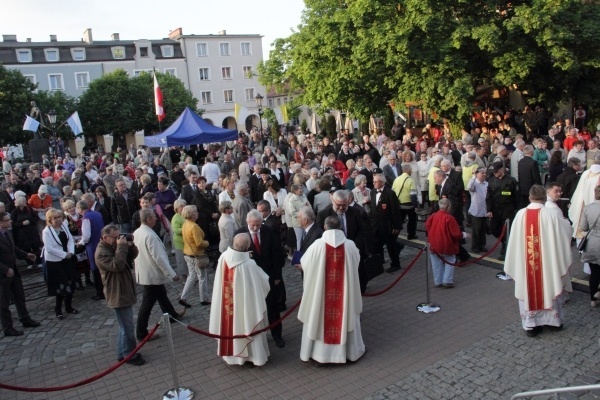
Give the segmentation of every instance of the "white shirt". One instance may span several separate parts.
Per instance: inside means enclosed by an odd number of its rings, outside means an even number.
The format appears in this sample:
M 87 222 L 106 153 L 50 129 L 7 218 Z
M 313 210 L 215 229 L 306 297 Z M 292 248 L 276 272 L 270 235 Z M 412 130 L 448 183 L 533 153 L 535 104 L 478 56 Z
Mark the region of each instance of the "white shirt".
M 207 184 L 211 184 L 218 181 L 219 173 L 220 175 L 220 170 L 218 166 L 214 163 L 210 162 L 203 166 L 201 175 L 204 176 L 207 180 Z

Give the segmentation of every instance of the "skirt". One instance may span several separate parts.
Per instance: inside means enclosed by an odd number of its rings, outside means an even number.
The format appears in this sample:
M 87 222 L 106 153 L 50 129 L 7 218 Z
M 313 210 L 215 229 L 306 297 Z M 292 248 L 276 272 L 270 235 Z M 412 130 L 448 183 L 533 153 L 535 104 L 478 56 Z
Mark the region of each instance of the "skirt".
M 52 297 L 58 295 L 62 296 L 73 295 L 77 287 L 79 280 L 76 268 L 76 258 L 67 259 L 57 262 L 46 261 L 47 271 L 47 276 L 48 296 Z

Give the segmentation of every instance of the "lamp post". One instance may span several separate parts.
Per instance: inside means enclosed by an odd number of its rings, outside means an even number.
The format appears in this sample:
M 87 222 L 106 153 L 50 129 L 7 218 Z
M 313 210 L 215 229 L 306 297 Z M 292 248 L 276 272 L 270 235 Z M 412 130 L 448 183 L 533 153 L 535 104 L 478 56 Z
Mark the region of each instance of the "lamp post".
M 263 99 L 264 97 L 258 93 L 255 97 L 255 99 L 257 106 L 257 110 L 259 117 L 259 122 L 261 138 L 262 140 L 263 131 L 262 120 L 262 116 L 264 113 L 262 106 Z
M 51 130 L 54 142 L 54 155 L 55 159 L 59 156 L 58 152 L 58 148 L 56 132 L 55 128 L 57 117 L 57 115 L 54 109 L 52 109 L 47 113 L 47 117 L 51 127 Z

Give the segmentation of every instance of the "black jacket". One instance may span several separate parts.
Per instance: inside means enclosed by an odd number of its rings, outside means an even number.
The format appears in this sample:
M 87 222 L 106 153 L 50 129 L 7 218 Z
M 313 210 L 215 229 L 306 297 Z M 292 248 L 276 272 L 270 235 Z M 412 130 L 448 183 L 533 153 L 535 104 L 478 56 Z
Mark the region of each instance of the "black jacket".
M 139 203 L 138 198 L 132 191 L 128 190 L 128 198 L 126 199 L 116 190 L 110 198 L 110 210 L 113 223 L 118 224 L 131 223 L 133 214 L 139 209 Z
M 267 226 L 262 225 L 260 231 L 260 243 L 261 251 L 257 252 L 252 241 L 251 242 L 252 259 L 256 262 L 258 266 L 262 268 L 272 281 L 282 279 L 282 269 L 285 262 L 285 255 L 281 243 L 279 232 L 275 232 Z M 238 229 L 234 234 L 243 233 L 250 234 L 247 225 Z

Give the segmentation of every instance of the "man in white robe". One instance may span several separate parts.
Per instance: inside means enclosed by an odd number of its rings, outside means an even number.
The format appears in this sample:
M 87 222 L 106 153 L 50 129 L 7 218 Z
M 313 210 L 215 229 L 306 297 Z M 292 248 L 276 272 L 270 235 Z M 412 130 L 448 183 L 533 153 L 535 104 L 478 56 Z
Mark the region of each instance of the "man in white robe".
M 246 234 L 239 234 L 234 237 L 232 246 L 225 251 L 218 260 L 218 264 L 215 274 L 209 329 L 210 333 L 223 336 L 248 335 L 267 326 L 266 321 L 266 298 L 269 291 L 269 279 L 267 275 L 250 257 L 248 250 L 250 246 L 250 236 Z M 256 366 L 263 366 L 270 355 L 265 331 L 257 335 L 238 339 L 218 339 L 218 353 L 228 365 L 242 365 L 246 362 L 251 362 Z
M 583 172 L 580 178 L 576 189 L 571 199 L 571 203 L 568 211 L 568 215 L 573 225 L 573 237 L 580 239 L 584 236 L 579 227 L 583 213 L 584 207 L 595 201 L 594 190 L 596 186 L 600 183 L 600 154 L 597 154 L 594 159 L 594 163 L 590 168 L 590 169 Z
M 529 192 L 529 205 L 517 213 L 512 226 L 508 244 L 504 270 L 515 282 L 515 296 L 519 301 L 519 305 L 523 328 L 530 337 L 537 336 L 545 326 L 552 330 L 562 330 L 564 292 L 571 290 L 569 285 L 565 287 L 564 281 L 572 262 L 571 243 L 571 233 L 557 213 L 543 206 L 547 198 L 546 190 L 541 185 L 534 185 Z
M 365 353 L 365 346 L 362 339 L 360 323 L 360 314 L 362 310 L 362 301 L 358 273 L 360 258 L 359 251 L 353 241 L 346 239 L 337 216 L 326 217 L 324 225 L 325 231 L 320 239 L 316 240 L 307 250 L 301 259 L 301 266 L 304 273 L 303 285 L 304 289 L 301 303 L 297 317 L 303 324 L 300 358 L 304 361 L 311 359 L 321 363 L 344 363 L 348 360 L 356 361 Z
M 560 229 L 569 232 L 569 239 L 572 235 L 573 229 L 569 220 L 565 218 L 560 208 L 557 203 L 561 197 L 562 192 L 562 188 L 560 184 L 556 182 L 550 182 L 546 184 L 546 190 L 547 198 L 544 206 L 550 211 L 555 213 L 561 223 Z M 568 292 L 572 292 L 571 275 L 568 273 L 563 276 L 563 286 L 565 290 L 564 295 L 564 300 L 566 303 L 569 299 Z

